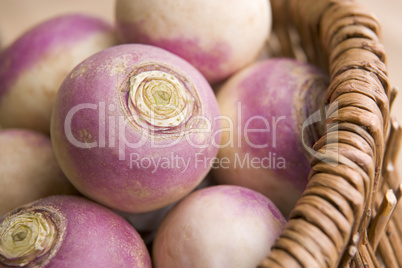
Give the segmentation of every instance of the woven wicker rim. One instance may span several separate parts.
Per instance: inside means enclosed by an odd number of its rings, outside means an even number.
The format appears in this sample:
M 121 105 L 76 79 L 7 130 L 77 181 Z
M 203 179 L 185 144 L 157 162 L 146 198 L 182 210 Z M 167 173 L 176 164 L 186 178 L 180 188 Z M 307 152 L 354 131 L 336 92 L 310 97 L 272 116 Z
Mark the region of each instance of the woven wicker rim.
M 267 257 L 258 267 L 381 267 L 382 263 L 390 267 L 402 267 L 402 258 L 398 256 L 402 247 L 402 212 L 394 213 L 397 220 L 390 219 L 400 197 L 402 188 L 393 167 L 400 143 L 402 130 L 400 126 L 389 118 L 390 107 L 396 91 L 390 88 L 386 65 L 386 56 L 381 39 L 381 27 L 375 16 L 354 0 L 271 0 L 274 19 L 273 29 L 274 43 L 279 44 L 279 49 L 270 43 L 273 53 L 283 56 L 307 60 L 327 71 L 330 77 L 330 83 L 325 100 L 328 108 L 326 115 L 326 134 L 313 146 L 317 153 L 312 160 L 308 186 L 291 213 L 289 221 Z M 399 239 L 391 240 L 389 233 L 390 227 Z

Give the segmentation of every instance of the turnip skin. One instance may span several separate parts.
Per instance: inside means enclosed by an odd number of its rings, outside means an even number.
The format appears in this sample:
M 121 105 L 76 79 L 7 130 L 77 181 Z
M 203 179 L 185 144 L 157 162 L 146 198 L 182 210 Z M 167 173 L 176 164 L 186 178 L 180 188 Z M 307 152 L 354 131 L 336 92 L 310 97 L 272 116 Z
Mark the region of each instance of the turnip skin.
M 53 196 L 33 202 L 11 212 L 0 220 L 0 224 L 3 228 L 3 233 L 2 240 L 9 236 L 4 234 L 8 230 L 5 226 L 5 219 L 11 218 L 16 215 L 32 216 L 32 211 L 39 212 L 53 222 L 45 221 L 51 226 L 55 226 L 55 231 L 49 233 L 54 233 L 56 238 L 50 244 L 48 253 L 44 252 L 45 256 L 38 256 L 35 261 L 36 267 L 58 268 L 83 267 L 138 267 L 145 268 L 152 267 L 149 254 L 142 239 L 132 226 L 120 216 L 108 209 L 100 205 L 81 197 L 63 196 Z M 0 250 L 4 250 L 4 244 L 0 245 Z M 0 257 L 0 264 L 5 261 Z M 38 239 L 34 243 L 39 244 Z M 48 235 L 45 239 L 50 239 Z
M 228 116 L 234 124 L 232 138 L 227 131 L 222 132 L 221 147 L 217 157 L 230 159 L 231 167 L 213 169 L 213 173 L 219 183 L 241 185 L 263 193 L 273 201 L 286 217 L 305 188 L 310 168 L 309 161 L 310 157 L 301 141 L 302 135 L 301 131 L 302 125 L 309 116 L 323 107 L 324 94 L 328 85 L 328 78 L 326 74 L 311 65 L 290 59 L 278 58 L 255 63 L 232 77 L 223 85 L 217 95 L 218 102 L 223 116 Z M 271 166 L 263 168 L 260 164 L 256 169 L 251 166 L 241 168 L 239 164 L 235 167 L 236 157 L 243 161 L 248 154 L 249 159 L 271 157 Z M 311 146 L 323 130 L 322 125 L 318 124 L 304 130 L 305 146 Z M 248 129 L 268 129 L 261 119 L 250 120 L 254 116 L 262 117 L 266 119 L 269 125 L 269 131 L 261 132 L 247 132 L 248 142 L 244 130 L 248 120 L 249 122 Z M 228 128 L 227 122 L 223 119 L 221 128 Z M 265 145 L 263 149 L 253 145 Z M 231 137 L 233 144 L 227 143 Z M 239 127 L 243 130 L 239 133 Z M 272 164 L 275 158 L 276 164 Z
M 153 259 L 155 268 L 172 267 L 180 268 L 185 267 L 256 267 L 261 260 L 268 254 L 273 243 L 280 233 L 285 223 L 284 218 L 276 207 L 268 198 L 257 192 L 243 187 L 228 185 L 222 185 L 205 188 L 194 192 L 185 198 L 169 212 L 162 222 L 157 232 L 153 245 Z
M 87 57 L 103 49 L 117 44 L 117 39 L 112 25 L 98 18 L 86 15 L 76 14 L 69 14 L 48 20 L 28 31 L 13 43 L 2 51 L 0 55 L 0 124 L 5 128 L 28 128 L 49 134 L 51 110 L 57 91 L 65 77 L 76 65 Z
M 0 217 L 7 212 L 19 206 L 38 199 L 44 197 L 57 194 L 78 194 L 77 190 L 72 186 L 63 173 L 58 164 L 54 155 L 50 139 L 49 137 L 41 133 L 25 129 L 5 129 L 0 131 Z
M 164 48 L 184 58 L 197 68 L 212 83 L 222 80 L 253 61 L 261 50 L 269 34 L 271 26 L 271 10 L 269 1 L 261 0 L 254 1 L 232 0 L 216 1 L 212 0 L 202 1 L 177 0 L 173 1 L 139 0 L 117 0 L 116 5 L 116 16 L 117 26 L 121 39 L 125 42 L 150 44 Z
M 126 44 L 106 49 L 90 57 L 75 68 L 63 83 L 57 97 L 52 117 L 51 136 L 56 156 L 63 171 L 76 188 L 85 195 L 105 205 L 124 212 L 141 213 L 161 208 L 180 199 L 196 187 L 202 180 L 210 169 L 209 165 L 195 163 L 195 154 L 211 158 L 217 155 L 217 146 L 210 145 L 213 141 L 218 144 L 221 135 L 211 136 L 220 125 L 212 119 L 220 114 L 213 91 L 205 79 L 194 67 L 175 55 L 157 47 L 137 44 Z M 197 132 L 196 128 L 206 128 L 198 125 L 188 129 L 187 124 L 181 125 L 170 134 L 152 136 L 152 131 L 129 122 L 125 127 L 118 123 L 133 118 L 129 113 L 127 106 L 130 82 L 133 73 L 144 68 L 155 68 L 170 68 L 186 79 L 188 86 L 197 92 L 193 102 L 203 108 L 194 112 L 189 122 L 198 115 L 206 118 L 211 124 L 210 131 Z M 170 158 L 172 154 L 190 162 L 185 170 L 183 165 L 170 168 L 157 168 L 152 162 L 146 169 L 134 164 L 131 157 L 135 153 L 139 159 L 155 159 Z M 71 123 L 71 135 L 81 143 L 95 145 L 91 148 L 82 148 L 73 144 L 67 135 L 65 127 L 66 119 L 72 109 L 83 104 L 95 105 L 93 109 L 88 108 L 78 111 L 73 117 Z M 99 123 L 99 116 L 104 112 L 106 123 L 102 127 Z M 125 144 L 124 140 L 140 144 L 137 149 Z M 207 145 L 201 149 L 191 145 L 188 140 L 193 143 Z M 187 133 L 178 143 L 172 145 L 182 133 Z M 142 120 L 141 115 L 138 120 Z

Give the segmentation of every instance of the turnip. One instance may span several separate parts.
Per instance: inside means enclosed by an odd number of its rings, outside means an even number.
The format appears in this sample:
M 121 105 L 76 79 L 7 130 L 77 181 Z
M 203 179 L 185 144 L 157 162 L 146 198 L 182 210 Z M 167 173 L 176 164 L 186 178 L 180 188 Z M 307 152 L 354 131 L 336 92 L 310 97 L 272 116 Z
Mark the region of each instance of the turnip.
M 258 55 L 270 33 L 271 25 L 271 13 L 270 2 L 266 0 L 256 0 L 252 1 L 242 0 L 205 0 L 201 1 L 195 0 L 116 0 L 116 16 L 117 26 L 121 39 L 126 42 L 150 44 L 166 49 L 184 58 L 197 68 L 212 84 L 229 76 L 254 60 Z
M 151 267 L 150 257 L 144 243 L 134 228 L 124 219 L 112 211 L 100 205 L 80 197 L 52 196 L 23 206 L 5 215 L 0 221 L 0 266 L 24 267 L 71 268 L 105 267 L 109 268 L 116 267 L 146 268 Z
M 268 198 L 257 192 L 240 186 L 222 185 L 201 189 L 189 195 L 170 211 L 161 224 L 158 230 L 153 243 L 153 259 L 155 268 L 172 267 L 178 268 L 197 267 L 256 267 L 261 260 L 268 254 L 273 243 L 280 233 L 285 223 L 284 218 L 276 207 Z
M 16 207 L 43 197 L 56 194 L 78 194 L 75 189 L 63 174 L 57 162 L 52 149 L 51 142 L 49 137 L 41 133 L 29 130 L 17 129 L 0 130 L 0 216 L 12 209 Z
M 91 16 L 75 14 L 69 14 L 49 20 L 28 31 L 8 47 L 4 49 L 0 55 L 0 124 L 5 128 L 28 128 L 49 134 L 51 110 L 58 89 L 66 76 L 76 65 L 87 57 L 103 49 L 116 44 L 116 39 L 113 27 L 103 20 Z
M 328 83 L 328 77 L 320 70 L 308 64 L 291 59 L 279 58 L 262 61 L 252 65 L 233 76 L 225 83 L 217 94 L 218 101 L 223 117 L 221 147 L 218 154 L 219 158 L 213 171 L 218 183 L 233 184 L 248 187 L 264 194 L 274 202 L 286 217 L 306 187 L 310 167 L 309 162 L 310 156 L 305 149 L 311 147 L 323 131 L 322 123 L 312 124 L 305 124 L 306 128 L 302 130 L 303 125 L 308 117 L 323 107 L 324 97 Z M 305 138 L 302 142 L 302 133 Z
M 127 44 L 106 49 L 90 57 L 76 67 L 63 83 L 56 99 L 51 126 L 51 137 L 57 159 L 69 180 L 85 195 L 105 205 L 124 212 L 141 213 L 164 207 L 180 199 L 196 187 L 206 175 L 210 168 L 202 159 L 215 157 L 218 149 L 214 144 L 219 143 L 220 134 L 215 131 L 221 126 L 214 118 L 220 114 L 214 93 L 205 78 L 191 65 L 177 56 L 157 47 L 138 44 Z

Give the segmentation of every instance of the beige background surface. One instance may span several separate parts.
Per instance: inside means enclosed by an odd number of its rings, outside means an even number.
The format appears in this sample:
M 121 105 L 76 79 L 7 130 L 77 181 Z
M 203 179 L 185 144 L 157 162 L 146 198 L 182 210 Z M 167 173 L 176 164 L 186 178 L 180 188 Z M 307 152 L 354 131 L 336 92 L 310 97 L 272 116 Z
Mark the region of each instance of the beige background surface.
M 72 12 L 82 12 L 100 16 L 111 22 L 114 22 L 114 0 L 70 0 L 66 1 L 58 0 L 0 0 L 0 44 L 5 46 L 11 42 L 16 38 L 24 31 L 36 24 L 48 18 L 61 14 Z M 399 86 L 402 91 L 402 0 L 361 0 L 370 10 L 376 14 L 382 24 L 383 32 L 383 42 L 387 51 L 389 75 L 392 85 Z M 392 114 L 402 121 L 402 92 L 394 104 Z M 398 167 L 402 167 L 402 157 L 399 157 Z

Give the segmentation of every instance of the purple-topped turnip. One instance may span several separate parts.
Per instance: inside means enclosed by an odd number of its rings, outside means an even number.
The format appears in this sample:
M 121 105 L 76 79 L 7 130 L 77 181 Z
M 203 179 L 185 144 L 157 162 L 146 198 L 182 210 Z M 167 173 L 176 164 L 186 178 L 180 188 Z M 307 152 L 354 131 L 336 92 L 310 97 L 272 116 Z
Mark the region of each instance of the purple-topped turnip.
M 54 155 L 50 139 L 49 137 L 41 133 L 30 130 L 22 129 L 5 129 L 0 131 L 0 217 L 5 213 L 19 206 L 36 200 L 43 197 L 58 194 L 78 194 L 77 190 L 74 188 L 64 175 L 58 164 Z
M 63 196 L 52 196 L 25 205 L 5 215 L 0 221 L 0 267 L 32 267 L 61 268 L 114 267 L 151 268 L 150 256 L 144 243 L 138 233 L 126 220 L 109 209 L 81 197 Z
M 117 27 L 121 38 L 124 42 L 149 44 L 163 48 L 180 56 L 188 61 L 194 66 L 206 77 L 209 82 L 214 83 L 224 79 L 253 61 L 258 55 L 270 33 L 271 25 L 271 13 L 270 2 L 266 0 L 256 0 L 252 1 L 242 0 L 202 0 L 116 0 L 116 15 Z
M 305 129 L 302 128 L 308 117 L 324 106 L 323 102 L 329 79 L 325 73 L 311 65 L 291 59 L 279 58 L 267 60 L 253 64 L 230 78 L 220 89 L 217 96 L 222 115 L 222 132 L 221 147 L 218 154 L 219 159 L 213 171 L 218 183 L 233 184 L 248 187 L 264 194 L 274 202 L 286 217 L 302 193 L 306 186 L 310 168 L 309 161 L 311 157 L 307 151 L 318 138 L 323 130 L 322 124 L 305 124 Z M 302 142 L 302 133 L 305 139 Z
M 240 186 L 221 185 L 209 187 L 193 192 L 173 208 L 163 220 L 158 230 L 153 243 L 153 259 L 155 268 L 220 267 L 256 267 L 269 252 L 273 243 L 280 233 L 285 223 L 285 219 L 277 208 L 268 198 L 257 192 Z
M 46 21 L 25 33 L 13 43 L 2 51 L 0 55 L 0 124 L 5 128 L 30 128 L 48 134 L 50 126 L 51 109 L 58 90 L 62 82 L 69 72 L 80 62 L 89 56 L 103 49 L 118 44 L 112 25 L 102 20 L 88 15 L 69 14 Z
M 220 140 L 220 133 L 214 133 L 221 126 L 215 119 L 219 114 L 218 104 L 210 86 L 203 76 L 190 64 L 177 56 L 160 48 L 138 44 L 127 44 L 106 49 L 88 58 L 75 68 L 63 83 L 56 99 L 51 126 L 51 136 L 56 156 L 63 171 L 80 192 L 97 201 L 120 211 L 140 213 L 158 209 L 175 202 L 193 190 L 206 175 L 211 167 L 202 159 L 215 157 L 218 149 L 216 145 Z

